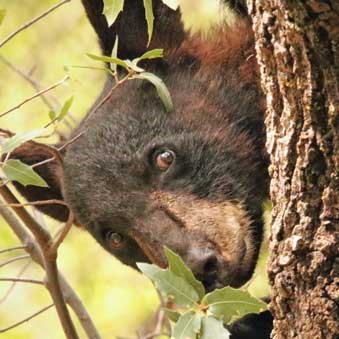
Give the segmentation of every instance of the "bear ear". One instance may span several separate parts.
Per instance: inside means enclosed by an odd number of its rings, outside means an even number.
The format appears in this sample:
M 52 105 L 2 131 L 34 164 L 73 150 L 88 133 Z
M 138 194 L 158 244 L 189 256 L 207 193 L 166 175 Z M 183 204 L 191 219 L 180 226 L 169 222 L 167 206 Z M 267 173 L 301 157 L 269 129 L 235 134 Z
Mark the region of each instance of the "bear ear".
M 116 35 L 119 36 L 118 56 L 123 59 L 132 59 L 140 56 L 148 49 L 156 48 L 171 49 L 179 47 L 184 38 L 184 31 L 179 10 L 175 11 L 163 4 L 162 0 L 153 0 L 154 28 L 149 47 L 148 42 L 147 23 L 145 17 L 145 10 L 142 0 L 124 0 L 124 6 L 114 23 L 110 27 L 103 12 L 104 8 L 103 0 L 82 0 L 85 9 L 88 17 L 99 38 L 100 43 L 104 55 L 110 55 L 114 44 Z
M 47 182 L 48 187 L 41 187 L 29 185 L 24 186 L 13 180 L 13 183 L 16 188 L 25 198 L 29 202 L 55 199 L 59 200 L 63 200 L 61 185 L 63 172 L 62 161 L 61 159 L 55 159 L 55 152 L 50 146 L 32 141 L 29 141 L 24 143 L 13 151 L 10 153 L 10 159 L 17 159 L 28 165 L 33 165 L 49 159 L 54 159 L 38 166 L 33 169 Z M 69 213 L 68 209 L 66 206 L 59 204 L 48 204 L 36 206 L 42 212 L 60 221 L 67 221 Z

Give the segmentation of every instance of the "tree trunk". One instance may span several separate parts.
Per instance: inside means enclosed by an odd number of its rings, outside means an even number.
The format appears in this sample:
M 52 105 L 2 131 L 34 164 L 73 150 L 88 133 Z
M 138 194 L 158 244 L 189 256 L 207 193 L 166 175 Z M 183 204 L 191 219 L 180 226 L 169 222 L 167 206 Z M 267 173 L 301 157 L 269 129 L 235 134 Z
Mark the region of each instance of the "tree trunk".
M 308 339 L 325 338 L 339 338 L 339 111 L 339 0 L 247 0 L 248 6 L 253 19 L 258 58 L 261 70 L 262 84 L 267 97 L 267 114 L 266 118 L 267 138 L 267 146 L 271 161 L 270 171 L 271 179 L 271 196 L 274 208 L 272 217 L 269 274 L 272 290 L 271 310 L 275 319 L 272 337 L 277 339 L 296 338 Z

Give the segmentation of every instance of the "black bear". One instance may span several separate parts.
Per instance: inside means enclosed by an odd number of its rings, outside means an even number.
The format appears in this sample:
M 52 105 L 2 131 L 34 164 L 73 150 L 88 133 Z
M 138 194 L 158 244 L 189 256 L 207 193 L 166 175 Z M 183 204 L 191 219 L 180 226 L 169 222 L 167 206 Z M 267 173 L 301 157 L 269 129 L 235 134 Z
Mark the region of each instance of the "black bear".
M 248 281 L 254 270 L 262 238 L 262 203 L 267 195 L 268 185 L 267 162 L 265 150 L 264 116 L 265 102 L 259 83 L 259 73 L 255 55 L 253 35 L 249 18 L 241 16 L 234 27 L 217 27 L 207 39 L 197 34 L 192 35 L 184 31 L 179 11 L 172 11 L 159 0 L 153 0 L 155 20 L 154 33 L 149 48 L 164 48 L 164 58 L 144 62 L 142 67 L 162 77 L 170 92 L 174 103 L 174 111 L 166 112 L 152 85 L 140 80 L 129 81 L 115 91 L 108 101 L 82 122 L 73 135 L 84 132 L 76 141 L 67 147 L 63 159 L 63 168 L 55 161 L 39 167 L 38 171 L 48 182 L 50 189 L 17 187 L 30 200 L 65 199 L 75 213 L 77 222 L 85 227 L 101 245 L 123 262 L 134 267 L 136 262 L 153 262 L 163 267 L 167 265 L 163 251 L 164 244 L 180 255 L 209 290 L 227 285 L 237 287 Z M 143 4 L 141 0 L 125 0 L 124 10 L 111 27 L 103 16 L 103 0 L 82 0 L 90 21 L 98 35 L 103 54 L 110 55 L 117 33 L 119 37 L 118 57 L 132 59 L 146 52 L 148 39 Z M 232 338 L 269 338 L 272 322 L 271 314 L 265 312 L 259 315 L 250 315 L 235 323 L 231 329 Z M 51 157 L 42 145 L 32 145 L 19 147 L 12 155 L 28 163 L 33 163 Z M 63 206 L 51 205 L 40 207 L 44 212 L 60 220 L 66 220 L 68 211 Z M 99 102 L 114 84 L 113 78 L 109 76 Z M 247 9 L 243 2 L 233 2 L 234 8 L 243 15 Z

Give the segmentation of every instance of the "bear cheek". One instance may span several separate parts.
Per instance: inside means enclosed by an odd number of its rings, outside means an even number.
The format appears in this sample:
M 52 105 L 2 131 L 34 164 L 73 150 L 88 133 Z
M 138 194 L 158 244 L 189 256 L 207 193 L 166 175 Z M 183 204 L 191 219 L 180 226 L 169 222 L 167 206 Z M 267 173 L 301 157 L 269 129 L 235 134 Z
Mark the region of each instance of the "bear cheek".
M 252 239 L 251 230 L 251 220 L 247 215 L 242 203 L 231 201 L 227 201 L 217 202 L 206 199 L 198 199 L 192 195 L 180 193 L 160 192 L 158 191 L 151 194 L 151 200 L 156 207 L 165 210 L 173 216 L 182 229 L 182 233 L 201 243 L 200 246 L 209 246 L 213 245 L 224 261 L 232 265 L 237 265 L 241 264 L 243 258 L 251 254 L 246 251 L 251 249 L 249 245 Z

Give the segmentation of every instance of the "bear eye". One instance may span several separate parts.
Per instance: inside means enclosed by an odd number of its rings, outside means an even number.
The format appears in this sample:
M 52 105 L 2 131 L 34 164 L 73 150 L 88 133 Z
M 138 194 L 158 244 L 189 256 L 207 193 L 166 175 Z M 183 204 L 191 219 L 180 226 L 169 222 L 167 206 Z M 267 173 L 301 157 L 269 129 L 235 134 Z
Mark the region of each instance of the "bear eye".
M 174 162 L 175 158 L 175 154 L 173 151 L 169 150 L 164 150 L 156 155 L 155 162 L 157 168 L 162 171 L 166 171 L 171 165 Z
M 110 248 L 117 249 L 117 248 L 121 248 L 124 244 L 124 237 L 119 233 L 117 233 L 113 231 L 108 231 L 106 234 L 106 240 Z

